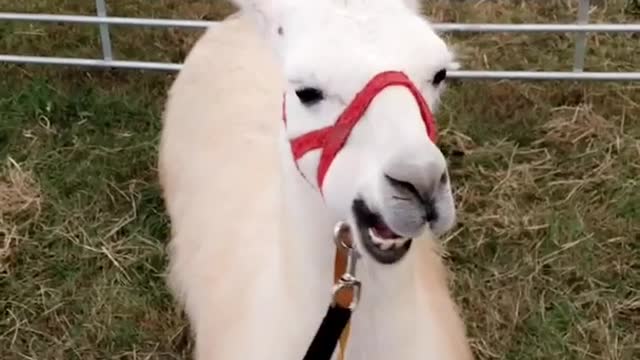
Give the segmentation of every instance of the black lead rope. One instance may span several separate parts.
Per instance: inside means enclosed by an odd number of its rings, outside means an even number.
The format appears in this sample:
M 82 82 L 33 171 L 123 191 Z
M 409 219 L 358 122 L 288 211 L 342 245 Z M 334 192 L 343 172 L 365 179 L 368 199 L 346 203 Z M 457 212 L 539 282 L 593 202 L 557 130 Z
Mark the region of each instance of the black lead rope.
M 351 242 L 348 244 L 343 241 L 342 237 L 348 234 L 350 230 L 348 226 L 345 222 L 339 222 L 334 229 L 334 240 L 338 246 L 342 247 L 347 250 L 347 262 L 345 271 L 334 286 L 332 290 L 332 300 L 324 317 L 311 343 L 308 348 L 303 360 L 330 360 L 336 348 L 341 335 L 349 321 L 352 313 L 358 303 L 360 295 L 361 283 L 355 276 L 356 262 L 359 256 L 354 250 Z M 338 293 L 345 289 L 351 289 L 354 291 L 351 303 L 346 307 L 340 306 L 336 299 Z
M 352 313 L 351 309 L 342 307 L 337 304 L 333 306 L 329 306 L 326 314 L 307 351 L 303 360 L 330 360 L 337 346 L 338 341 L 350 318 Z

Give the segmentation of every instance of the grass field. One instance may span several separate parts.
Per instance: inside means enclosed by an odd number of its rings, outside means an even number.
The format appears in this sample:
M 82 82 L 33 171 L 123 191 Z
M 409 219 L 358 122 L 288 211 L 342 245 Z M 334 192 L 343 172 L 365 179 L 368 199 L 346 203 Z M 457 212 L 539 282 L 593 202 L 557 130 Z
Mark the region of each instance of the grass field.
M 448 261 L 454 273 L 452 285 L 478 359 L 640 359 L 640 84 L 605 83 L 452 81 L 439 117 L 443 146 L 450 158 L 461 223 L 445 240 Z M 163 101 L 173 74 L 124 71 L 103 71 L 1 64 L 0 73 L 0 359 L 183 359 L 189 351 L 184 319 L 175 308 L 163 281 L 168 226 L 156 181 L 156 149 Z M 458 50 L 465 69 L 570 70 L 573 47 L 571 34 L 466 34 L 447 37 Z M 425 13 L 438 21 L 479 22 L 574 22 L 577 1 L 440 1 L 430 1 Z M 96 27 L 53 24 L 1 24 L 0 53 L 98 57 L 100 49 Z M 180 62 L 199 32 L 183 30 L 113 28 L 114 45 L 117 58 Z M 176 0 L 139 1 L 111 0 L 111 15 L 218 19 L 230 13 L 232 7 L 220 1 Z M 586 70 L 640 71 L 637 55 L 640 35 L 590 34 Z M 0 11 L 93 14 L 92 0 L 30 0 L 21 5 L 12 0 L 0 0 Z M 625 8 L 625 1 L 593 1 L 592 20 L 600 22 L 640 22 L 640 9 Z

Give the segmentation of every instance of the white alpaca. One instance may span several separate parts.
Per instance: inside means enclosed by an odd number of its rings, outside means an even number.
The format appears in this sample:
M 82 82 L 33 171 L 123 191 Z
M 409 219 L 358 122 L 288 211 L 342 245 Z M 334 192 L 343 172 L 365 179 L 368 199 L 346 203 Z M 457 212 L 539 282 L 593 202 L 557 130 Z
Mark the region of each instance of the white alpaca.
M 472 359 L 464 329 L 449 292 L 445 270 L 432 235 L 439 235 L 453 227 L 455 213 L 445 159 L 430 137 L 428 109 L 436 108 L 446 70 L 455 66 L 451 52 L 420 15 L 414 0 L 235 0 L 243 11 L 208 30 L 193 48 L 170 91 L 165 113 L 160 150 L 159 172 L 171 225 L 169 286 L 186 310 L 195 339 L 195 360 L 301 359 L 328 308 L 333 282 L 335 246 L 331 237 L 337 221 L 361 221 L 369 228 L 356 242 L 361 255 L 356 274 L 363 284 L 361 300 L 352 317 L 345 358 L 349 360 L 408 359 Z M 370 102 L 334 158 L 321 160 L 326 174 L 318 176 L 322 148 L 294 149 L 292 142 L 296 137 L 334 124 L 358 92 L 377 76 L 381 88 L 369 93 Z M 405 73 L 412 82 L 388 86 L 391 78 L 401 82 Z M 418 98 L 409 91 L 414 84 L 420 90 Z M 328 142 L 334 141 L 338 133 L 333 131 Z M 400 71 L 387 77 L 381 72 Z M 295 162 L 293 153 L 301 155 Z

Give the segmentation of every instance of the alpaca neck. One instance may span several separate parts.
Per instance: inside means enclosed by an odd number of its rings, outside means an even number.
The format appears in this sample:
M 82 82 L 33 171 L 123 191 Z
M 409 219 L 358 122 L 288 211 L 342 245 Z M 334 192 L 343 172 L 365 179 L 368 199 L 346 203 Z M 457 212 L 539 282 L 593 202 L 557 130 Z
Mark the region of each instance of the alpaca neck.
M 335 221 L 326 210 L 319 195 L 300 175 L 294 163 L 289 144 L 282 132 L 280 141 L 282 180 L 282 194 L 284 198 L 284 223 L 286 234 L 283 238 L 283 259 L 290 268 L 284 270 L 300 281 L 306 295 L 312 303 L 320 302 L 317 306 L 326 307 L 329 301 L 330 289 L 333 283 L 333 268 L 335 252 L 335 246 L 332 238 Z

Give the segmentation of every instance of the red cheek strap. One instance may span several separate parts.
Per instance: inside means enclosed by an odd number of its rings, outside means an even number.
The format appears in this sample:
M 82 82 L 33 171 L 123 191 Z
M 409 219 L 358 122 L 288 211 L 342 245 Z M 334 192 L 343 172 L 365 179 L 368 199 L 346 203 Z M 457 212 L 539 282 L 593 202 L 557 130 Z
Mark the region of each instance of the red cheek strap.
M 414 97 L 418 105 L 420 113 L 426 128 L 427 136 L 435 143 L 437 139 L 437 132 L 433 115 L 421 93 L 404 73 L 396 71 L 385 71 L 374 76 L 354 98 L 340 115 L 335 124 L 298 136 L 290 141 L 295 164 L 302 176 L 306 178 L 298 166 L 298 160 L 311 150 L 322 149 L 317 171 L 317 186 L 321 193 L 325 177 L 332 162 L 345 144 L 352 130 L 361 118 L 375 97 L 383 90 L 389 86 L 405 86 Z M 283 102 L 282 109 L 285 126 L 287 121 L 286 110 L 286 96 L 283 96 Z

